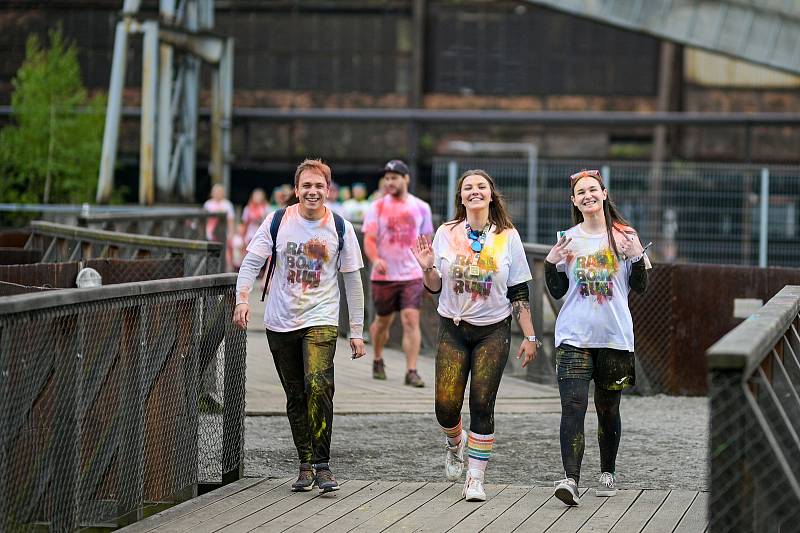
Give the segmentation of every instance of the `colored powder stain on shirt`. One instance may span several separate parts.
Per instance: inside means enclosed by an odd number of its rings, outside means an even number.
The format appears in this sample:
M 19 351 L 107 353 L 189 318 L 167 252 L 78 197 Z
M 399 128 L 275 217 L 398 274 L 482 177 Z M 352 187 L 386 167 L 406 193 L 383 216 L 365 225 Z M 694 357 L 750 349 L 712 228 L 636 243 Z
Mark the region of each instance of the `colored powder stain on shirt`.
M 575 257 L 572 266 L 572 271 L 579 288 L 579 293 L 583 298 L 594 296 L 598 304 L 602 304 L 613 298 L 614 283 L 612 279 L 619 269 L 619 264 L 612 250 L 608 248 L 604 248 L 592 254 Z
M 329 257 L 327 242 L 314 238 L 305 243 L 287 242 L 285 257 L 287 283 L 292 284 L 301 284 L 303 291 L 318 287 L 320 283 L 323 266 Z

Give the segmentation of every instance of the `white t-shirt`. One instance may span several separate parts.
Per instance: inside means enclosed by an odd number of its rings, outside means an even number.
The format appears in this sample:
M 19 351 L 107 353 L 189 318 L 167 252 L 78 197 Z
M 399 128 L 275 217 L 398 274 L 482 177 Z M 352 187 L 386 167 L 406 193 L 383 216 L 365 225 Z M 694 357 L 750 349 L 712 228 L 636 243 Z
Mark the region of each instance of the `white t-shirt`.
M 434 264 L 442 278 L 442 289 L 439 299 L 438 311 L 441 316 L 452 319 L 457 323 L 463 320 L 473 325 L 481 326 L 495 324 L 511 315 L 512 306 L 507 296 L 507 287 L 530 281 L 532 277 L 520 236 L 516 229 L 507 229 L 497 235 L 494 225 L 487 235 L 482 251 L 477 255 L 471 248 L 471 241 L 467 238 L 465 221 L 454 225 L 447 223 L 439 227 L 433 241 Z
M 280 225 L 277 236 L 277 259 L 266 304 L 264 324 L 271 331 L 285 332 L 313 326 L 326 325 L 338 325 L 340 296 L 337 274 L 338 237 L 332 212 L 328 209 L 320 220 L 312 221 L 304 219 L 300 214 L 298 204 L 287 208 Z M 353 272 L 363 267 L 362 255 L 352 224 L 345 221 L 344 245 L 339 258 L 339 271 L 344 272 Z M 271 213 L 263 222 L 248 246 L 247 251 L 266 258 L 270 256 L 272 244 L 270 226 L 275 213 Z
M 399 200 L 391 195 L 386 195 L 374 202 L 369 208 L 364 218 L 363 231 L 365 235 L 370 234 L 375 235 L 379 257 L 385 261 L 387 266 L 386 274 L 382 274 L 373 269 L 371 275 L 372 281 L 407 281 L 423 278 L 423 273 L 410 248 L 415 246 L 419 235 L 429 235 L 433 233 L 431 210 L 429 204 L 409 193 L 404 200 Z
M 558 315 L 555 328 L 555 345 L 566 344 L 584 348 L 608 348 L 634 352 L 634 340 L 632 319 L 628 304 L 629 278 L 632 269 L 630 259 L 622 260 L 614 255 L 608 243 L 607 234 L 587 234 L 578 224 L 564 233 L 573 239 L 568 248 L 571 253 L 556 265 L 558 271 L 567 273 L 569 285 L 562 308 Z

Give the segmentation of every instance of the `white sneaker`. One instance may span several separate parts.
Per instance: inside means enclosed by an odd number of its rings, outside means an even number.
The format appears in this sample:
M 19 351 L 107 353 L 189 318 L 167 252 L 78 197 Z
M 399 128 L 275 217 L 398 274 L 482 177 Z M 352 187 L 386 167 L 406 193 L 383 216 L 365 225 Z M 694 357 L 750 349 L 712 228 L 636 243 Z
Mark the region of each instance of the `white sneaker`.
M 567 505 L 572 506 L 578 506 L 580 501 L 577 484 L 573 478 L 566 478 L 554 483 L 555 489 L 555 496 Z
M 613 473 L 603 472 L 600 476 L 598 485 L 595 490 L 596 497 L 614 497 L 617 491 L 615 483 L 615 477 Z
M 467 501 L 486 501 L 486 495 L 483 486 L 484 473 L 482 471 L 474 469 L 469 469 L 467 472 L 466 478 L 462 495 Z
M 464 455 L 467 442 L 467 432 L 462 429 L 461 439 L 458 445 L 452 446 L 445 440 L 446 453 L 445 458 L 445 473 L 447 481 L 457 481 L 460 477 L 462 473 L 464 464 Z

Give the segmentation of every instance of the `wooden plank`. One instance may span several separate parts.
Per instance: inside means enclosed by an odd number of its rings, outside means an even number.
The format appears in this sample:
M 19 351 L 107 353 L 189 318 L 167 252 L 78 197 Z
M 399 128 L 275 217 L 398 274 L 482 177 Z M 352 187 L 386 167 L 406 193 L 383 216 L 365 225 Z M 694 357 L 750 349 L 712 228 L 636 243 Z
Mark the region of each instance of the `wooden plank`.
M 281 499 L 289 495 L 289 487 L 294 479 L 278 479 L 266 481 L 238 492 L 181 518 L 167 525 L 160 530 L 179 531 L 196 531 L 204 528 L 204 523 L 215 519 L 228 511 L 248 502 L 259 499 L 262 506 Z
M 126 533 L 145 533 L 158 528 L 163 525 L 183 517 L 236 493 L 266 481 L 262 478 L 246 478 L 232 483 L 166 510 L 160 512 L 144 520 L 122 529 Z
M 553 524 L 552 531 L 575 531 L 582 530 L 582 526 L 607 502 L 609 498 L 603 497 L 603 498 L 595 496 L 594 490 L 584 492 L 584 496 L 581 500 L 579 506 L 573 507 L 568 507 L 567 511 L 557 520 Z
M 466 517 L 455 526 L 453 530 L 461 532 L 467 532 L 480 531 L 505 512 L 527 494 L 530 492 L 530 487 L 514 486 L 510 485 L 505 487 L 502 491 Z
M 563 515 L 570 508 L 561 501 L 553 496 L 553 489 L 550 489 L 551 497 L 522 523 L 520 530 L 529 533 L 541 533 L 545 531 Z M 587 497 L 588 491 L 584 488 L 580 498 Z M 489 528 L 494 530 L 494 525 Z
M 291 492 L 286 496 L 276 501 L 271 502 L 265 501 L 266 505 L 260 505 L 259 498 L 206 522 L 199 527 L 192 530 L 193 533 L 219 531 L 232 533 L 251 530 L 258 527 L 262 524 L 305 504 L 320 496 L 318 491 L 309 492 Z M 340 491 L 345 489 L 348 481 L 340 482 Z
M 644 490 L 614 527 L 611 533 L 639 533 L 662 504 L 669 494 L 668 490 Z
M 676 527 L 673 533 L 692 533 L 705 530 L 708 526 L 708 492 L 699 492 L 689 508 Z
M 260 494 L 240 498 L 239 501 L 228 504 L 227 500 L 218 503 L 225 506 L 212 513 L 208 513 L 201 522 L 189 528 L 181 528 L 181 532 L 191 530 L 193 533 L 212 532 L 231 525 L 254 514 L 261 512 L 289 498 L 298 498 L 300 493 L 291 492 L 291 484 L 296 480 L 290 479 Z M 314 497 L 306 493 L 302 493 L 304 497 Z
M 640 490 L 618 490 L 616 496 L 610 498 L 606 498 L 607 501 L 600 507 L 582 527 L 581 533 L 605 533 L 609 532 L 639 496 L 641 492 Z
M 461 495 L 464 486 L 460 483 L 454 483 L 448 489 L 385 529 L 388 533 L 399 531 L 414 531 L 428 523 L 447 509 L 461 500 Z
M 317 517 L 323 515 L 326 510 L 336 504 L 350 499 L 356 496 L 373 483 L 372 481 L 358 480 L 351 480 L 336 492 L 325 494 L 306 502 L 302 506 L 263 523 L 253 531 L 271 532 L 284 531 L 313 517 L 312 523 L 316 523 Z M 303 525 L 308 527 L 308 523 Z
M 325 533 L 342 533 L 347 532 L 353 529 L 372 518 L 381 512 L 415 492 L 425 485 L 425 482 L 403 482 L 396 485 L 382 494 L 367 502 L 361 505 L 327 525 L 325 529 Z
M 451 487 L 452 483 L 428 483 L 407 497 L 392 505 L 363 523 L 353 530 L 354 532 L 371 533 L 383 530 L 427 503 Z
M 468 502 L 464 499 L 460 499 L 454 504 L 442 512 L 438 513 L 433 517 L 428 520 L 419 528 L 415 531 L 438 532 L 444 533 L 464 519 L 480 509 L 485 505 L 492 500 L 508 486 L 501 484 L 494 484 L 484 486 L 487 498 L 486 502 Z
M 534 487 L 527 492 L 524 496 L 486 527 L 485 530 L 490 531 L 513 531 L 553 496 L 554 488 L 542 487 Z
M 694 491 L 678 491 L 672 490 L 669 494 L 667 498 L 644 529 L 642 533 L 672 533 L 672 532 L 690 507 L 698 493 Z
M 330 530 L 327 526 L 339 518 L 364 505 L 372 501 L 388 491 L 391 491 L 401 483 L 398 481 L 378 481 L 371 484 L 349 497 L 340 500 L 329 507 L 317 513 L 311 523 L 300 523 L 296 524 L 287 530 L 289 532 L 308 532 L 320 530 L 324 528 L 326 533 Z

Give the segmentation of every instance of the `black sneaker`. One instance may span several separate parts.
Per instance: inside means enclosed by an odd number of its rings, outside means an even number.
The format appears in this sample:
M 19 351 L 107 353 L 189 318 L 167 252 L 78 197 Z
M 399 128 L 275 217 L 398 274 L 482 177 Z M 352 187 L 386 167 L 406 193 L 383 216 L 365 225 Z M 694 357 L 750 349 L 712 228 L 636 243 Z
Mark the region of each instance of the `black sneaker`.
M 386 376 L 384 363 L 383 358 L 379 360 L 373 360 L 373 378 L 380 380 L 386 380 Z
M 329 467 L 327 463 L 315 465 L 315 475 L 314 482 L 320 491 L 320 493 L 325 493 L 339 490 L 339 485 Z
M 300 466 L 298 479 L 292 484 L 291 489 L 292 492 L 308 491 L 312 490 L 314 482 L 314 474 L 311 465 L 307 463 L 302 463 Z

